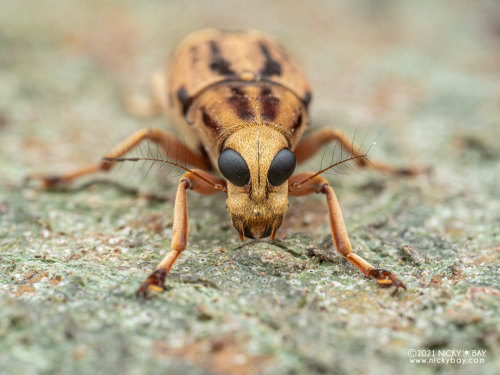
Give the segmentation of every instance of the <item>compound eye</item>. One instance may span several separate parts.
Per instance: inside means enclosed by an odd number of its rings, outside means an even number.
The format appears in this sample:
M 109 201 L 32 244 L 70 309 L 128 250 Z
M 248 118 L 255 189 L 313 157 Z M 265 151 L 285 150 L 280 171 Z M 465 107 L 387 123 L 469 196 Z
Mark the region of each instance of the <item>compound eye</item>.
M 277 153 L 270 166 L 268 173 L 268 179 L 272 186 L 278 186 L 284 183 L 293 173 L 295 169 L 296 165 L 296 159 L 294 153 L 287 149 L 283 149 Z
M 218 161 L 218 167 L 222 175 L 233 184 L 237 186 L 241 187 L 245 185 L 249 182 L 250 178 L 250 172 L 247 164 L 241 155 L 232 149 L 225 149 L 220 155 Z

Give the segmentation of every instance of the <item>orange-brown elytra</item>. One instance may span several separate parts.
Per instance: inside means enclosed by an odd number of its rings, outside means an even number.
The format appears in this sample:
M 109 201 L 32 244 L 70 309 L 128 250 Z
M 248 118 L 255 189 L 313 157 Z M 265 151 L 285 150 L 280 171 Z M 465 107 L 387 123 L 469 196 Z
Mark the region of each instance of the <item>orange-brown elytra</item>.
M 179 44 L 166 73 L 153 74 L 151 100 L 144 106 L 130 100 L 129 110 L 142 115 L 164 114 L 185 138 L 185 143 L 179 141 L 171 134 L 158 128 L 144 129 L 131 136 L 106 155 L 101 162 L 61 176 L 34 176 L 47 187 L 71 181 L 80 176 L 111 168 L 115 163 L 126 160 L 123 156 L 145 139 L 154 142 L 167 154 L 164 162 L 178 166 L 186 171 L 179 181 L 175 202 L 171 250 L 138 290 L 138 296 L 145 296 L 151 290 L 161 291 L 169 271 L 187 245 L 188 233 L 187 190 L 192 190 L 200 194 L 212 194 L 220 191 L 227 194 L 226 204 L 232 224 L 242 239 L 274 237 L 284 218 L 288 205 L 288 197 L 317 193 L 325 194 L 333 240 L 338 251 L 364 274 L 377 280 L 381 286 L 406 287 L 392 272 L 376 268 L 353 252 L 337 199 L 331 186 L 321 174 L 332 166 L 315 173 L 305 172 L 293 175 L 296 163 L 301 163 L 309 158 L 322 146 L 333 141 L 338 142 L 360 166 L 373 168 L 392 174 L 417 174 L 423 171 L 415 168 L 398 169 L 384 163 L 368 162 L 348 140 L 337 129 L 323 128 L 314 131 L 301 141 L 302 135 L 309 122 L 308 109 L 311 98 L 311 91 L 302 71 L 274 39 L 258 31 L 230 33 L 207 28 L 190 35 Z M 214 177 L 209 170 L 217 170 L 221 176 Z M 190 171 L 189 166 L 197 168 Z

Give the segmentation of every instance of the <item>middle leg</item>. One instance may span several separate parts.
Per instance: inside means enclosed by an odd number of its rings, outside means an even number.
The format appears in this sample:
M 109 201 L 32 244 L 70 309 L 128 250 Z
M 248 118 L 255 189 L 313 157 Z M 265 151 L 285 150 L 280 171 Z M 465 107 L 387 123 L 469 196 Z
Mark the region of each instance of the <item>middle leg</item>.
M 49 188 L 54 186 L 67 184 L 80 177 L 102 171 L 109 171 L 117 162 L 105 160 L 108 159 L 119 158 L 137 147 L 142 141 L 147 140 L 154 142 L 161 148 L 168 158 L 174 160 L 182 165 L 191 165 L 197 168 L 209 170 L 210 166 L 208 159 L 201 157 L 192 151 L 183 143 L 171 134 L 161 129 L 153 128 L 139 130 L 126 139 L 113 149 L 98 163 L 89 165 L 78 169 L 72 172 L 60 175 L 32 175 L 28 179 L 40 181 L 44 187 Z

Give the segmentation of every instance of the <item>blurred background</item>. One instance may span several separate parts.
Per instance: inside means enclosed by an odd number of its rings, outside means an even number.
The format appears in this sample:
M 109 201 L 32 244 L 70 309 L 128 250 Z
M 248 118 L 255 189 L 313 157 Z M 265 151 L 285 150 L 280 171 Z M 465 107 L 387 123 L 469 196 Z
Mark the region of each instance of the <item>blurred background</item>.
M 500 4 L 496 1 L 251 1 L 167 1 L 95 0 L 59 2 L 18 0 L 0 2 L 0 367 L 4 373 L 141 373 L 302 374 L 394 373 L 405 367 L 405 373 L 494 373 L 499 364 L 499 299 L 500 149 Z M 393 298 L 332 253 L 323 197 L 308 197 L 290 201 L 290 212 L 277 244 L 239 241 L 226 216 L 223 197 L 190 196 L 190 244 L 171 277 L 168 292 L 140 305 L 132 293 L 169 247 L 176 179 L 160 180 L 160 192 L 168 201 L 159 203 L 109 187 L 93 187 L 63 192 L 46 192 L 21 184 L 26 174 L 61 172 L 98 160 L 111 147 L 138 128 L 167 125 L 162 119 L 138 120 L 125 113 L 122 98 L 131 93 L 148 93 L 150 71 L 164 67 L 177 43 L 187 34 L 206 26 L 229 30 L 260 29 L 276 36 L 304 69 L 313 90 L 312 125 L 337 127 L 369 146 L 371 158 L 399 165 L 430 165 L 434 171 L 433 176 L 398 180 L 372 172 L 349 173 L 330 177 L 342 205 L 355 250 L 367 259 L 397 272 L 410 288 L 402 297 Z M 465 366 L 409 364 L 408 349 L 486 349 L 486 363 Z M 122 165 L 124 183 L 155 191 L 155 178 L 136 178 Z M 317 170 L 321 154 L 305 167 Z M 318 250 L 318 254 L 304 251 L 308 245 Z

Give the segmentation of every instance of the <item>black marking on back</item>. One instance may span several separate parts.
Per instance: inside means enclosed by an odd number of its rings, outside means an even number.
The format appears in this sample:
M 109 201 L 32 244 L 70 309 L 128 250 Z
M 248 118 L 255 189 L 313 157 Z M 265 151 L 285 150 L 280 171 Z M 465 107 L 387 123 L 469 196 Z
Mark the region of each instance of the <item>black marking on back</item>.
M 301 126 L 302 122 L 302 114 L 299 114 L 299 115 L 294 123 L 292 127 L 292 130 L 295 131 Z
M 240 88 L 236 87 L 232 87 L 231 89 L 231 93 L 234 95 L 244 96 L 245 94 Z
M 310 91 L 306 92 L 302 100 L 306 108 L 307 110 L 308 108 L 312 98 L 312 95 Z
M 255 116 L 253 112 L 251 111 L 249 99 L 246 97 L 244 92 L 240 89 L 236 87 L 231 88 L 232 96 L 228 98 L 229 105 L 230 104 L 240 119 L 244 120 L 249 121 L 253 120 Z
M 263 76 L 269 76 L 276 75 L 281 76 L 282 72 L 281 66 L 277 61 L 273 60 L 268 49 L 266 45 L 261 42 L 259 42 L 259 47 L 261 51 L 265 58 L 265 60 L 264 67 L 260 69 L 260 74 Z
M 277 115 L 280 103 L 279 98 L 273 96 L 270 88 L 264 87 L 261 92 L 261 96 L 258 98 L 261 103 L 261 109 L 262 111 L 261 116 L 263 120 L 268 121 L 274 121 Z
M 219 129 L 219 126 L 217 122 L 207 113 L 205 108 L 202 108 L 202 120 L 205 126 L 206 126 L 216 131 L 220 130 Z
M 182 106 L 182 112 L 184 116 L 186 115 L 192 101 L 192 99 L 189 95 L 184 86 L 181 86 L 177 91 L 177 96 Z
M 261 95 L 263 96 L 267 96 L 272 94 L 272 92 L 271 88 L 266 86 L 267 87 L 263 87 L 261 91 Z
M 212 57 L 209 67 L 212 71 L 224 76 L 231 75 L 235 75 L 234 71 L 230 67 L 230 63 L 222 57 L 218 44 L 213 40 L 209 42 L 211 51 Z

